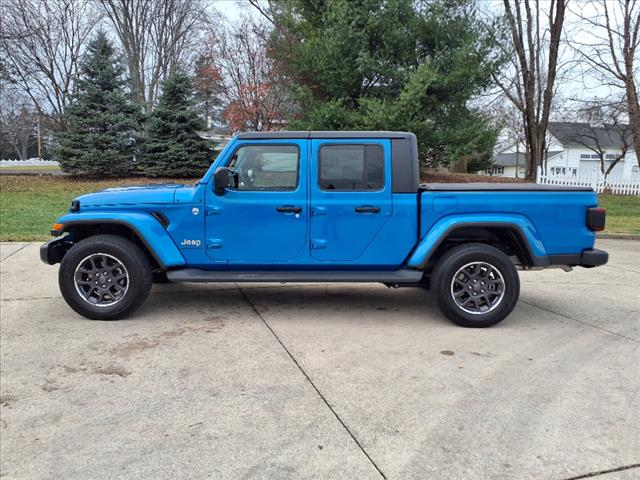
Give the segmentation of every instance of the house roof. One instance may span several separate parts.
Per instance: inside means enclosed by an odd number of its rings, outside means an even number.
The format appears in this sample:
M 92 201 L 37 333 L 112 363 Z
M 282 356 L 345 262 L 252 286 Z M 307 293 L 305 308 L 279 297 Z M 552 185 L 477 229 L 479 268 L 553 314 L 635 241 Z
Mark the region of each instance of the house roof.
M 230 139 L 233 135 L 233 131 L 226 127 L 213 127 L 209 129 L 204 131 L 199 131 L 198 134 L 201 137 L 205 139 L 218 141 L 223 140 L 224 141 Z
M 218 135 L 226 135 L 230 136 L 233 135 L 233 130 L 227 127 L 223 127 L 215 126 L 217 127 L 212 127 L 210 130 L 211 133 Z
M 591 126 L 587 123 L 573 122 L 550 122 L 548 125 L 548 132 L 555 137 L 564 147 L 573 147 L 620 148 L 626 143 L 630 145 L 633 143 L 633 137 L 631 132 L 627 125 L 607 125 L 600 127 Z
M 511 152 L 509 153 L 499 153 L 494 156 L 493 161 L 493 165 L 498 166 L 514 166 L 518 165 L 524 167 L 526 163 L 526 159 L 527 155 L 523 152 L 515 153 L 517 152 Z M 563 152 L 559 151 L 549 151 L 547 158 L 550 158 Z

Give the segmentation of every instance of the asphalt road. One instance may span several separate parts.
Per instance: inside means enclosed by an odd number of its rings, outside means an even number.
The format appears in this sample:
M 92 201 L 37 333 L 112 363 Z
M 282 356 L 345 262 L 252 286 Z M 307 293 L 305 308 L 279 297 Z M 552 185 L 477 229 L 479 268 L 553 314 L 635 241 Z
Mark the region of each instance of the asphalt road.
M 131 320 L 98 323 L 83 319 L 68 309 L 57 289 L 57 268 L 40 264 L 37 244 L 5 244 L 1 246 L 0 404 L 0 471 L 3 479 L 177 478 L 502 479 L 573 479 L 596 474 L 599 480 L 640 479 L 640 241 L 602 240 L 598 246 L 611 252 L 610 264 L 600 269 L 522 273 L 522 298 L 513 314 L 499 326 L 481 330 L 459 328 L 441 317 L 430 294 L 419 289 L 392 290 L 378 285 L 205 285 L 156 285 L 148 301 Z

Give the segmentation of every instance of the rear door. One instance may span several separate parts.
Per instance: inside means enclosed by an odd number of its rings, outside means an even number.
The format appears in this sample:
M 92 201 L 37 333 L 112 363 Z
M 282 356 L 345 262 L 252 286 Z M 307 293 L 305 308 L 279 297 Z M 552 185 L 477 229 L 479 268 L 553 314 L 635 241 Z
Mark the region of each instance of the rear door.
M 311 156 L 310 191 L 311 195 L 310 244 L 312 258 L 321 261 L 347 261 L 357 263 L 357 259 L 361 256 L 393 213 L 391 182 L 391 164 L 390 139 L 337 139 L 331 140 L 313 139 L 311 145 Z

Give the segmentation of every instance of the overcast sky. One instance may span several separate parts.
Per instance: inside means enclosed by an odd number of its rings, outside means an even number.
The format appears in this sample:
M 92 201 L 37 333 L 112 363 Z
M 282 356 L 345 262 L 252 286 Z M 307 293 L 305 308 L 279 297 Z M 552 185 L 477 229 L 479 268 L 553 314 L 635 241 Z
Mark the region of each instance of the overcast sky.
M 253 15 L 259 15 L 255 8 L 247 1 L 233 0 L 213 0 L 213 5 L 216 10 L 230 21 L 237 21 L 241 16 L 243 12 Z
M 560 73 L 557 82 L 560 96 L 564 98 L 575 98 L 585 100 L 619 94 L 620 90 L 603 85 L 602 79 L 593 73 L 584 60 L 579 60 L 579 54 L 573 49 L 565 44 L 560 54 L 559 65 L 563 65 L 564 69 Z M 602 7 L 595 2 L 580 0 L 570 2 L 565 18 L 564 31 L 564 38 L 584 44 L 589 44 L 597 41 L 595 29 L 581 19 L 579 15 L 584 15 L 593 20 L 602 14 Z M 236 22 L 244 13 L 258 17 L 261 15 L 245 0 L 214 0 L 213 7 L 230 22 Z M 481 0 L 479 4 L 480 8 L 495 13 L 502 12 L 502 0 Z M 546 10 L 549 6 L 549 1 L 541 0 L 542 8 Z

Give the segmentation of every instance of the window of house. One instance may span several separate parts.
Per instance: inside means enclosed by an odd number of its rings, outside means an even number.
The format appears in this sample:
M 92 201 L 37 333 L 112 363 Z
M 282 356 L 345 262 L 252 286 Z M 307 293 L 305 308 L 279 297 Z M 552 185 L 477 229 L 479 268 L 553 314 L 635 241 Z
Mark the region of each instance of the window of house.
M 614 160 L 618 157 L 617 156 L 616 154 L 606 154 L 605 157 L 606 159 L 610 160 Z
M 494 166 L 493 169 L 493 173 L 499 175 L 503 175 L 504 173 L 504 167 L 502 166 Z
M 589 154 L 580 154 L 580 159 L 590 159 L 591 157 L 591 155 Z
M 237 176 L 237 190 L 249 191 L 288 190 L 295 190 L 298 185 L 299 157 L 298 147 L 290 145 L 246 145 L 238 148 L 227 165 Z
M 372 144 L 346 145 L 339 145 L 324 145 L 320 147 L 318 161 L 318 185 L 323 190 L 381 190 L 384 186 L 384 151 L 379 145 Z

